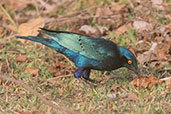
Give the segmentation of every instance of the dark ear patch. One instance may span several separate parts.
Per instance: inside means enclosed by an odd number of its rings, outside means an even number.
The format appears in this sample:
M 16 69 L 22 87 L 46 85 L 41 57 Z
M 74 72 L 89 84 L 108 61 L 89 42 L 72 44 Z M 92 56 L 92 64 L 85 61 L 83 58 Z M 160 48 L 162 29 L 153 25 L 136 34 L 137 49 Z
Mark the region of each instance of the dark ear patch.
M 128 59 L 124 56 L 121 57 L 121 62 L 123 63 L 127 63 Z

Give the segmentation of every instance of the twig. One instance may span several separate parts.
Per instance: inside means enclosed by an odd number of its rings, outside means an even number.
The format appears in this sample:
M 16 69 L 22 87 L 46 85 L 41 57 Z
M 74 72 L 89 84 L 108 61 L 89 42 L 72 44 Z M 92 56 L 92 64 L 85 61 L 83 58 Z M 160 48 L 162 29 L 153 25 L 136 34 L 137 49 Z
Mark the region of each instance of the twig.
M 171 80 L 171 77 L 167 77 L 165 78 L 159 79 L 163 81 Z
M 37 15 L 40 17 L 41 17 L 40 13 L 37 2 L 36 0 L 33 0 L 36 10 Z
M 70 77 L 74 77 L 71 75 L 62 75 L 60 76 L 59 76 L 47 79 L 47 82 L 50 82 L 51 80 L 55 80 L 59 78 Z
M 26 84 L 21 81 L 14 78 L 13 77 L 11 78 L 4 75 L 0 75 L 0 79 L 1 78 L 4 80 L 13 82 L 21 86 L 30 92 L 35 95 L 46 105 L 48 105 L 57 111 L 65 112 L 71 114 L 80 114 L 78 112 L 68 109 L 64 107 L 58 106 L 52 102 L 48 100 L 39 93 L 34 90 L 31 88 Z
M 10 22 L 17 28 L 17 26 L 15 22 L 9 14 L 4 7 L 0 4 L 0 8 L 4 13 L 7 17 Z

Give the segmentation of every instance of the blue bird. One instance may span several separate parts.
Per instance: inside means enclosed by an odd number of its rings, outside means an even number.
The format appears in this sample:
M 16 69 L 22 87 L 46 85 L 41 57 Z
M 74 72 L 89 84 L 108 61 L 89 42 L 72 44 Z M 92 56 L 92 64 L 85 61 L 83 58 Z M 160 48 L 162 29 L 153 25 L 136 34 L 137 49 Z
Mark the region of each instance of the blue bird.
M 78 68 L 75 72 L 74 74 L 75 78 L 80 79 L 84 78 L 84 79 L 92 82 L 96 82 L 90 78 L 90 75 L 91 69 L 96 70 L 105 71 L 109 71 L 117 69 L 121 67 L 125 67 L 133 71 L 138 75 L 138 71 L 137 60 L 133 53 L 129 50 L 128 49 L 123 47 L 116 44 L 110 40 L 102 38 L 96 37 L 91 37 L 71 32 L 57 31 L 48 30 L 43 28 L 40 29 L 42 30 L 37 30 L 41 33 L 51 38 L 52 39 L 46 39 L 41 37 L 33 36 L 16 36 L 16 38 L 19 38 L 41 43 L 51 48 L 64 55 L 75 64 Z

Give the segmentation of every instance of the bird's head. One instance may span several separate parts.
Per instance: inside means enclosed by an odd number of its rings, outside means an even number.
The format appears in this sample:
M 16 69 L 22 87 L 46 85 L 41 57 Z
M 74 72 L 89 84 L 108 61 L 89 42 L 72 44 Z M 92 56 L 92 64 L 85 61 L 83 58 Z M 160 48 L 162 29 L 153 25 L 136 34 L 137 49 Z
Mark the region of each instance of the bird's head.
M 129 68 L 127 69 L 134 71 L 138 76 L 139 72 L 137 62 L 137 60 L 134 54 L 128 49 L 120 46 L 121 58 L 123 68 L 124 67 Z

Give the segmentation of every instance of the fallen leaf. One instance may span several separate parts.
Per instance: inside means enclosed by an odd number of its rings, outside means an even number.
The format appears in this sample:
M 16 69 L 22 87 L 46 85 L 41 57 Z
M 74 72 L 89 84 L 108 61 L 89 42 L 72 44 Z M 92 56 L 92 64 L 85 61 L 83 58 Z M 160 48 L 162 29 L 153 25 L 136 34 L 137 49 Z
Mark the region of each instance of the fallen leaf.
M 84 32 L 87 34 L 92 34 L 96 32 L 96 29 L 88 25 L 85 25 L 81 26 L 82 27 L 78 30 Z
M 116 35 L 120 35 L 126 32 L 127 31 L 129 31 L 127 30 L 132 28 L 132 24 L 131 23 L 127 23 L 129 24 L 123 25 L 120 27 L 115 31 L 114 31 Z
M 15 56 L 15 62 L 25 62 L 27 58 L 26 55 L 18 55 L 20 56 Z
M 164 81 L 158 79 L 151 74 L 147 76 L 141 76 L 137 78 L 130 82 L 130 85 L 135 86 L 141 88 L 151 88 L 151 87 L 161 83 L 162 82 Z
M 21 24 L 18 29 L 18 34 L 22 36 L 37 36 L 39 34 L 37 30 L 40 28 L 42 28 L 44 25 L 44 20 L 41 18 L 36 18 L 38 19 L 34 19 L 29 22 Z
M 102 7 L 98 8 L 97 7 L 96 14 L 95 16 L 98 17 L 104 16 L 108 16 L 113 14 L 112 10 L 108 7 L 103 7 L 101 8 Z
M 138 96 L 136 94 L 132 93 L 128 93 L 126 96 L 125 100 L 132 101 L 137 101 L 138 100 Z
M 152 25 L 144 21 L 135 21 L 133 22 L 133 26 L 136 30 L 140 31 L 145 30 L 152 30 Z
M 116 91 L 122 86 L 120 84 L 116 84 L 111 87 L 111 91 Z
M 154 52 L 157 56 L 159 59 L 163 60 L 167 60 L 168 59 L 167 56 L 169 57 L 171 55 L 169 54 L 171 47 L 171 42 L 166 42 L 158 44 L 154 50 Z
M 61 74 L 61 73 L 60 69 L 52 67 L 49 69 L 49 71 L 50 73 L 56 76 L 60 76 Z
M 112 2 L 112 8 L 111 6 L 112 11 L 119 11 L 123 9 L 126 5 L 125 4 L 115 3 L 117 2 Z
M 39 69 L 30 67 L 27 67 L 25 71 L 31 73 L 29 74 L 37 75 L 39 71 Z
M 142 54 L 138 55 L 137 59 L 139 62 L 140 63 L 143 65 L 144 63 L 151 60 L 151 57 L 152 53 L 148 51 L 147 51 Z
M 63 63 L 56 62 L 56 68 L 63 69 L 67 68 L 68 66 L 69 68 L 69 65 L 61 64 Z
M 51 74 L 55 74 L 57 71 L 57 69 L 53 67 L 50 67 L 49 71 Z

